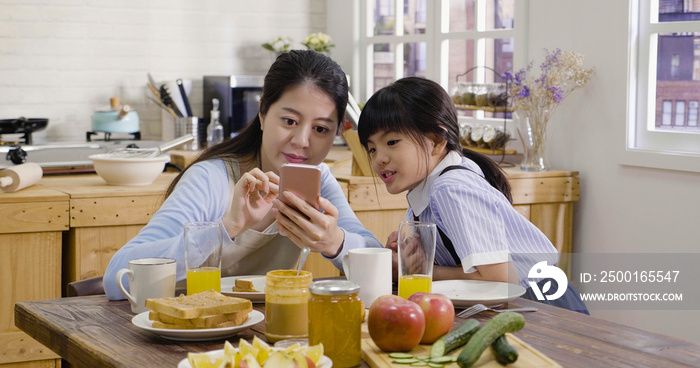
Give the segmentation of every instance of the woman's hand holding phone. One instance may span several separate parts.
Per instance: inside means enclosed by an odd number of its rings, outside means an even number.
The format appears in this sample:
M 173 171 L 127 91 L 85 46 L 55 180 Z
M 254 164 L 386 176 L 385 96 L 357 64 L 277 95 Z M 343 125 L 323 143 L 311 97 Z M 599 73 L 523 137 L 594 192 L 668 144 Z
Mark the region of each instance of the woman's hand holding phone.
M 234 187 L 233 196 L 229 209 L 222 220 L 230 237 L 235 237 L 259 223 L 267 216 L 271 209 L 274 201 L 277 198 L 279 190 L 279 177 L 274 172 L 267 172 L 265 173 L 258 168 L 255 168 L 250 171 L 243 174 Z
M 292 206 L 286 204 L 279 198 L 274 201 L 273 213 L 277 221 L 277 226 L 280 233 L 286 236 L 301 248 L 308 247 L 313 251 L 322 253 L 329 257 L 336 255 L 344 239 L 344 231 L 338 227 L 338 210 L 331 202 L 319 195 L 318 200 L 319 207 L 323 212 L 319 211 L 304 200 L 288 191 L 279 194 Z

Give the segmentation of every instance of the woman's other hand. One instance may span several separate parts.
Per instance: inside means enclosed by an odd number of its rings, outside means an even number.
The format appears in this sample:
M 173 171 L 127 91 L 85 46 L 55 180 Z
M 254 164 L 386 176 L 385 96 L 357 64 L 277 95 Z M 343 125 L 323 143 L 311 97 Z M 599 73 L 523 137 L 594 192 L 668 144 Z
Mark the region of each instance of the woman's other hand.
M 300 247 L 308 247 L 313 251 L 321 253 L 328 257 L 334 257 L 338 252 L 344 240 L 344 231 L 338 227 L 338 210 L 332 203 L 323 197 L 319 197 L 319 205 L 323 212 L 317 210 L 302 199 L 289 191 L 285 192 L 279 195 L 285 195 L 288 201 L 299 209 L 298 211 L 291 207 L 286 205 L 279 199 L 275 200 L 272 212 L 276 219 L 279 232 L 287 237 Z
M 242 175 L 236 184 L 234 190 L 231 205 L 223 218 L 223 222 L 230 236 L 235 237 L 259 223 L 267 216 L 278 193 L 279 189 L 279 179 L 278 175 L 272 172 L 264 172 L 257 168 L 255 168 L 250 171 Z

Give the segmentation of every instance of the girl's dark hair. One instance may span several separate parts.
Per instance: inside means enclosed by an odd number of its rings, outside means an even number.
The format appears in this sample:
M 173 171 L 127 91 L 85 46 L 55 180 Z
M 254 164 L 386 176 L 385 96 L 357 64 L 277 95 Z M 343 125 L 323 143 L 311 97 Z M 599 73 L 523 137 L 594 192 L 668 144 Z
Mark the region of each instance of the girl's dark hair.
M 368 140 L 370 136 L 378 132 L 396 132 L 407 135 L 420 144 L 427 134 L 433 134 L 440 137 L 446 141 L 446 150 L 451 151 L 457 151 L 477 164 L 483 172 L 488 183 L 501 192 L 512 204 L 511 189 L 509 183 L 502 169 L 492 160 L 481 154 L 462 147 L 459 142 L 459 126 L 456 110 L 452 99 L 440 85 L 427 79 L 415 77 L 408 77 L 396 81 L 376 92 L 368 101 L 362 111 L 358 125 L 358 133 L 361 144 L 368 150 Z
M 263 116 L 267 114 L 271 105 L 279 100 L 283 94 L 293 87 L 306 84 L 311 84 L 323 91 L 332 98 L 335 103 L 337 114 L 338 126 L 343 120 L 348 100 L 348 85 L 346 75 L 338 64 L 329 57 L 312 50 L 293 50 L 279 55 L 266 74 L 260 100 L 259 111 Z M 206 149 L 192 164 L 210 159 L 214 157 L 236 157 L 242 162 L 259 162 L 261 152 L 262 138 L 261 122 L 257 113 L 255 118 L 233 138 Z M 184 170 L 171 183 L 166 193 L 166 197 L 170 195 L 183 174 Z

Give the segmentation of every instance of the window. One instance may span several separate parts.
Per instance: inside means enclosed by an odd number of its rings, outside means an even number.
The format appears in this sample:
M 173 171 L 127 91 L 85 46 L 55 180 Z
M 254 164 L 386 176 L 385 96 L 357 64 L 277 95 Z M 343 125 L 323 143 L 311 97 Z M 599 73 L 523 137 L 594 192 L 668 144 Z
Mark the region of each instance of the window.
M 685 101 L 676 101 L 675 112 L 676 112 L 674 122 L 674 126 L 684 126 L 685 124 Z
M 680 62 L 680 55 L 678 54 L 673 54 L 671 57 L 671 69 L 670 71 L 671 79 L 678 79 L 678 74 Z
M 668 100 L 664 100 L 663 102 L 662 119 L 662 125 L 665 126 L 671 126 L 672 115 L 673 113 L 673 108 L 672 101 Z
M 366 100 L 377 90 L 402 77 L 417 76 L 437 81 L 451 94 L 456 88 L 458 81 L 486 83 L 503 81 L 487 68 L 479 68 L 464 76 L 466 71 L 475 66 L 483 66 L 494 69 L 500 74 L 513 70 L 514 63 L 524 67 L 527 55 L 520 55 L 515 63 L 516 49 L 525 47 L 520 30 L 526 29 L 524 16 L 515 16 L 526 13 L 527 1 L 509 0 L 361 0 L 360 5 L 361 20 L 358 52 L 360 56 L 361 88 L 359 99 Z M 467 115 L 479 118 L 490 117 L 494 113 L 468 112 Z
M 700 2 L 684 0 L 661 0 L 631 1 L 633 17 L 637 21 L 631 25 L 632 39 L 638 42 L 630 48 L 635 53 L 630 60 L 637 60 L 632 69 L 630 92 L 634 97 L 630 106 L 623 163 L 635 165 L 700 172 L 700 129 L 691 102 L 696 101 L 700 87 Z
M 689 103 L 688 114 L 688 126 L 691 127 L 698 127 L 698 119 L 699 105 L 699 101 L 690 101 Z

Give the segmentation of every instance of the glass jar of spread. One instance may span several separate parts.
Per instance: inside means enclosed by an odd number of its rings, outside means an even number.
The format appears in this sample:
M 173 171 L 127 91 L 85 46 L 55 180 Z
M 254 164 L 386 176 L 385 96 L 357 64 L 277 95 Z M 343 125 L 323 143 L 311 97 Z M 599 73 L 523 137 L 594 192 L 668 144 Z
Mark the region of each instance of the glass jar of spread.
M 308 311 L 309 289 L 312 279 L 312 273 L 303 270 L 297 277 L 297 270 L 274 270 L 266 273 L 265 304 L 266 330 L 265 335 L 268 341 L 272 343 L 282 340 L 304 338 L 308 337 Z
M 323 342 L 324 354 L 332 360 L 334 368 L 354 367 L 360 364 L 362 356 L 361 347 L 361 339 L 362 307 L 359 295 L 360 286 L 349 281 L 341 280 L 325 280 L 315 282 L 309 287 L 311 295 L 308 308 L 309 334 L 309 344 L 313 346 Z

